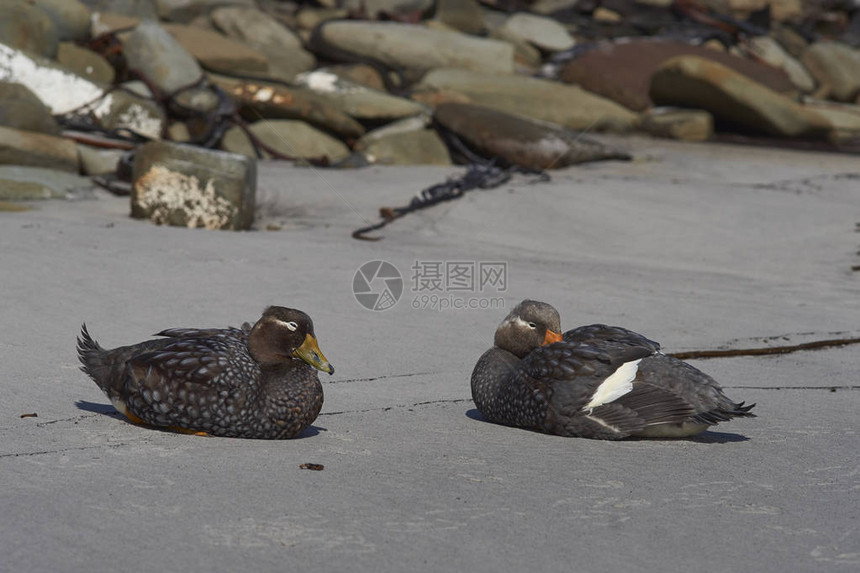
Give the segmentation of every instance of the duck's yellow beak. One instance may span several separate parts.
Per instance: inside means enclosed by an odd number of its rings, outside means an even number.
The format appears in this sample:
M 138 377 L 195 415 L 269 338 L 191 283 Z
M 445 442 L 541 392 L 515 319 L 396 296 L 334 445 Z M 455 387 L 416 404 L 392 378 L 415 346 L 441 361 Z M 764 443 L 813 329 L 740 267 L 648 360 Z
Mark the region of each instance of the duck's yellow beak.
M 293 351 L 293 356 L 304 361 L 313 367 L 321 371 L 333 374 L 334 370 L 333 366 L 329 363 L 319 348 L 317 340 L 311 334 L 307 334 L 305 339 L 300 347 Z
M 564 339 L 561 333 L 555 332 L 548 329 L 546 332 L 544 340 L 542 345 L 546 345 L 561 341 Z

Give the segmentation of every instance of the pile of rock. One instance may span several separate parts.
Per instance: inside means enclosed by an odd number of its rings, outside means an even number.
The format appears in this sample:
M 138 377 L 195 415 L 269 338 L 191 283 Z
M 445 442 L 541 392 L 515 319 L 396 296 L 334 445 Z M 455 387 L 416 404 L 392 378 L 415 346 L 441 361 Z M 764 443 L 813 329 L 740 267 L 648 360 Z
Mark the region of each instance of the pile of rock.
M 126 172 L 132 175 L 133 214 L 164 223 L 217 228 L 247 228 L 252 222 L 255 162 L 259 158 L 287 158 L 321 165 L 410 164 L 452 164 L 464 150 L 533 169 L 550 169 L 592 160 L 621 158 L 625 155 L 581 136 L 588 131 L 643 131 L 662 137 L 704 142 L 717 130 L 781 138 L 799 138 L 855 149 L 860 133 L 860 4 L 795 0 L 323 0 L 312 2 L 267 0 L 0 0 L 0 165 L 0 200 L 60 196 L 87 185 L 87 177 Z

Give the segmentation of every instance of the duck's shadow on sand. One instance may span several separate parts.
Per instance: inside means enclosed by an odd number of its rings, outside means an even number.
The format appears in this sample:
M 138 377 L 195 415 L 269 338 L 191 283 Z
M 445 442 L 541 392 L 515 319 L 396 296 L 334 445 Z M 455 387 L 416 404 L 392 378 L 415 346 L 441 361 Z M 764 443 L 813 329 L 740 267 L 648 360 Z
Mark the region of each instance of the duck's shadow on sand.
M 127 417 L 120 413 L 110 404 L 101 404 L 80 400 L 75 402 L 75 406 L 80 410 L 99 414 L 111 417 L 133 425 L 140 426 L 130 421 Z M 315 436 L 328 430 L 325 428 L 312 425 L 291 440 L 299 440 Z M 173 433 L 182 433 L 164 428 L 158 428 L 150 426 L 145 427 L 155 430 Z
M 750 441 L 748 437 L 738 434 L 724 432 L 706 431 L 698 435 L 687 438 L 681 438 L 676 440 L 679 441 L 686 441 L 705 444 L 720 443 L 718 444 Z M 489 423 L 478 410 L 473 408 L 466 411 L 465 415 L 469 418 L 478 421 Z M 630 438 L 623 441 L 632 441 L 643 442 L 654 441 L 654 438 Z M 667 441 L 677 441 L 675 440 L 669 439 Z

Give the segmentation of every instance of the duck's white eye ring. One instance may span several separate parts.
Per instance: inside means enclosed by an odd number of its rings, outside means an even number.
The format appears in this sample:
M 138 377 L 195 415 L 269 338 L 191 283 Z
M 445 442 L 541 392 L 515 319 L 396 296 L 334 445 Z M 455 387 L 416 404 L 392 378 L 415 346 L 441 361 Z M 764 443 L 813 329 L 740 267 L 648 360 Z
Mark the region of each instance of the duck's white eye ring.
M 529 321 L 528 325 L 531 329 L 535 329 L 537 327 L 536 323 L 530 322 Z
M 277 319 L 273 322 L 276 322 L 278 324 L 282 325 L 291 331 L 296 331 L 298 327 L 297 323 L 293 321 L 285 321 Z

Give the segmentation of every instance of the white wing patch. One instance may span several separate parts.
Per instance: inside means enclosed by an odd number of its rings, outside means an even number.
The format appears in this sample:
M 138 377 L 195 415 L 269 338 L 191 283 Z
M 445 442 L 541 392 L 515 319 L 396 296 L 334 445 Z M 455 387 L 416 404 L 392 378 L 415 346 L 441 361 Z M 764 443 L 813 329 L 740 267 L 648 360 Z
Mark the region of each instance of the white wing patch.
M 626 362 L 600 384 L 588 403 L 583 408 L 583 410 L 588 410 L 611 402 L 632 391 L 632 383 L 638 371 L 638 365 L 641 359 L 633 361 Z

